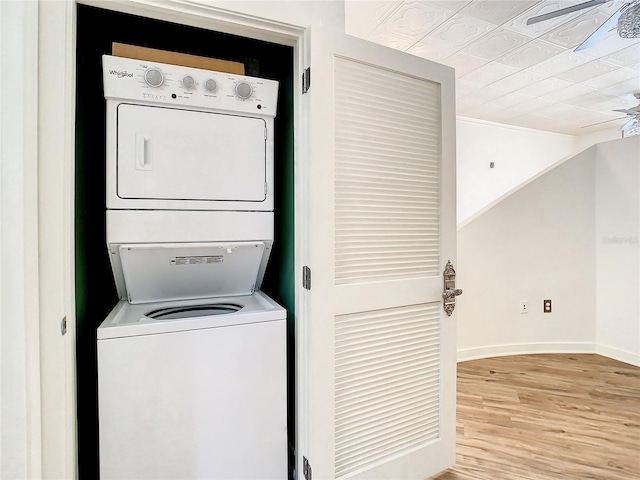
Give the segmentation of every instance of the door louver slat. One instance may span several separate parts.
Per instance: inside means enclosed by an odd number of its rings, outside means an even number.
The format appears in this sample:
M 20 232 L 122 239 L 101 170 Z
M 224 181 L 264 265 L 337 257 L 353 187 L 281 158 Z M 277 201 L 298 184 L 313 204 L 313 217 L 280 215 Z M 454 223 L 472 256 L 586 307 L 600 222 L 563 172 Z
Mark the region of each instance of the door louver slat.
M 438 438 L 440 380 L 439 369 L 439 328 L 440 304 L 424 304 L 337 316 L 335 320 L 335 362 L 336 394 L 335 401 L 336 477 L 342 476 L 402 451 Z
M 384 396 L 389 392 L 404 388 L 406 385 L 417 386 L 430 384 L 432 380 L 438 381 L 438 375 L 426 376 L 421 372 L 405 375 L 400 380 L 393 378 L 383 381 L 377 380 L 366 385 L 362 385 L 356 388 L 350 386 L 342 390 L 338 390 L 336 396 L 336 404 L 343 402 L 342 411 L 345 412 L 350 408 L 356 408 L 360 401 L 365 402 L 372 398 L 377 398 L 377 396 Z M 347 392 L 342 395 L 342 391 Z
M 423 277 L 437 274 L 439 267 L 439 253 L 440 135 L 440 86 L 422 80 L 336 57 L 335 64 L 335 285 Z

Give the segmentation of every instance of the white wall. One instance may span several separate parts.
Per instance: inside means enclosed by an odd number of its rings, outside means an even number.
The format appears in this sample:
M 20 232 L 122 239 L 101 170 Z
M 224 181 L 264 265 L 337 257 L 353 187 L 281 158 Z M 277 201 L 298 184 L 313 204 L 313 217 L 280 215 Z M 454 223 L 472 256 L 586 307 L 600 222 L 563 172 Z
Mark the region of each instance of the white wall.
M 596 340 L 598 353 L 640 366 L 640 152 L 640 137 L 632 137 L 623 140 L 601 144 L 597 146 L 596 180 L 596 289 L 597 293 L 596 312 Z
M 621 134 L 615 129 L 609 129 L 581 136 L 566 135 L 461 117 L 457 119 L 457 169 L 458 174 L 457 189 L 457 220 L 460 228 L 505 196 L 547 169 L 597 143 L 621 138 Z M 490 168 L 490 161 L 494 161 L 494 169 Z
M 616 128 L 609 128 L 607 129 L 598 131 L 576 137 L 576 143 L 575 154 L 593 145 L 604 142 L 621 139 L 623 134 Z
M 540 175 L 458 230 L 458 285 L 465 291 L 458 303 L 458 356 L 460 360 L 496 355 L 539 352 L 594 352 L 640 366 L 640 155 L 640 136 L 597 144 Z M 543 313 L 543 299 L 552 299 L 553 313 Z M 519 314 L 520 301 L 529 301 L 529 314 Z
M 596 294 L 595 283 L 595 147 L 592 147 L 525 186 L 460 229 L 458 233 L 458 285 L 465 292 L 458 300 L 458 356 L 460 360 L 496 355 L 552 351 L 561 352 L 594 351 Z M 542 308 L 544 298 L 553 300 L 553 313 L 544 314 Z M 529 301 L 529 314 L 520 314 L 520 301 Z
M 457 214 L 458 225 L 463 224 L 494 201 L 544 169 L 562 159 L 574 153 L 576 141 L 574 136 L 553 133 L 458 117 L 457 126 L 457 189 L 458 193 Z M 490 161 L 494 161 L 494 168 L 490 168 Z
M 41 477 L 40 436 L 40 401 L 38 299 L 37 190 L 37 122 L 36 107 L 37 80 L 32 73 L 36 70 L 38 6 L 35 2 L 0 2 L 0 179 L 0 435 L 0 478 L 11 479 L 37 478 Z
M 345 24 L 345 11 L 344 0 L 230 0 L 196 0 L 196 1 L 236 12 L 243 13 L 257 17 L 304 27 L 314 24 L 344 32 Z

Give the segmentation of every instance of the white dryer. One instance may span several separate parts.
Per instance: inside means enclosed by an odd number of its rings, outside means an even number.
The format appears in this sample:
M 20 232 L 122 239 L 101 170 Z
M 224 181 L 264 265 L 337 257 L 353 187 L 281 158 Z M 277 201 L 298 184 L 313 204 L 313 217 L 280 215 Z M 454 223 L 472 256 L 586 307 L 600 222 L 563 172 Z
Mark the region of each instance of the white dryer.
M 283 479 L 287 478 L 286 371 L 286 311 L 259 290 L 273 244 L 273 119 L 276 113 L 278 82 L 256 78 L 107 56 L 103 58 L 105 96 L 107 100 L 107 244 L 120 301 L 98 328 L 98 361 L 100 468 L 101 478 L 198 479 Z
M 107 102 L 107 209 L 273 211 L 274 163 L 274 120 L 277 104 L 278 82 L 270 80 L 107 56 L 103 56 L 104 91 Z

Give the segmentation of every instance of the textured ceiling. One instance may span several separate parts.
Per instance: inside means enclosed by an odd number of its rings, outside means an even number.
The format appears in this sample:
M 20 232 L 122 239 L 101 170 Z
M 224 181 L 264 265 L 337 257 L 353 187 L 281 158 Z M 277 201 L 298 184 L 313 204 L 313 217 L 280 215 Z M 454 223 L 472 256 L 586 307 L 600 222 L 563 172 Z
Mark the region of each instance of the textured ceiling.
M 457 115 L 513 125 L 575 135 L 621 127 L 626 121 L 625 116 L 611 110 L 632 107 L 638 104 L 632 93 L 640 92 L 640 39 L 622 39 L 613 29 L 593 47 L 577 52 L 572 51 L 624 4 L 624 0 L 611 0 L 605 4 L 532 25 L 525 25 L 528 18 L 580 3 L 576 1 L 522 0 L 469 0 L 383 1 L 346 0 L 346 33 L 454 67 L 456 72 Z

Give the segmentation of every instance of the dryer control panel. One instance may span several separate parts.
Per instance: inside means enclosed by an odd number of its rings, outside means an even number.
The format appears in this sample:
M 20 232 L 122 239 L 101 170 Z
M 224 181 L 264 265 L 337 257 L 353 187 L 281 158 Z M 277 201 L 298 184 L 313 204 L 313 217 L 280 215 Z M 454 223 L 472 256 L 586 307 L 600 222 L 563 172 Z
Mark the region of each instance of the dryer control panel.
M 163 104 L 201 109 L 226 110 L 260 116 L 276 117 L 278 81 L 227 73 L 204 70 L 186 67 L 104 55 L 103 60 L 103 76 L 105 98 L 112 99 L 133 100 L 137 103 Z

